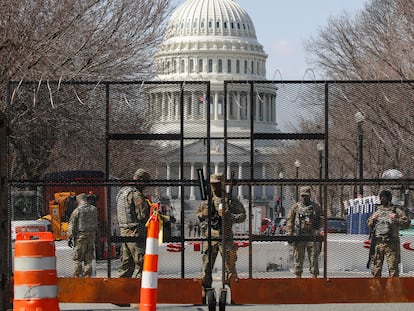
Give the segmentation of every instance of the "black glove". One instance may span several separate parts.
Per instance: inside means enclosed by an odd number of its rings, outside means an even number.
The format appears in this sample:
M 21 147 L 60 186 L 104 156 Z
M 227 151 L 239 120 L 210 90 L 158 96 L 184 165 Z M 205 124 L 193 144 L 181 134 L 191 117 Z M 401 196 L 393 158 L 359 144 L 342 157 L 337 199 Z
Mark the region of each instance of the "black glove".
M 71 249 L 73 246 L 73 242 L 72 238 L 69 238 L 68 241 L 68 245 Z

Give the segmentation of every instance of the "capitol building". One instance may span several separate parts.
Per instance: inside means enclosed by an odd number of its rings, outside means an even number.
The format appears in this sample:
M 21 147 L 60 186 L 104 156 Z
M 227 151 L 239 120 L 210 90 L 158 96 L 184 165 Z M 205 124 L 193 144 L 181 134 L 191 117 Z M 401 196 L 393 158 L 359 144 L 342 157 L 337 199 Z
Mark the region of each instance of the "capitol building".
M 168 24 L 164 40 L 155 57 L 157 68 L 157 81 L 210 81 L 209 97 L 204 89 L 194 86 L 182 94 L 179 88 L 169 89 L 167 85 L 151 93 L 151 105 L 153 110 L 158 112 L 155 117 L 157 130 L 164 133 L 176 133 L 180 126 L 182 117 L 185 125 L 185 136 L 196 138 L 186 142 L 184 153 L 184 178 L 192 180 L 197 179 L 197 169 L 203 168 L 206 177 L 206 148 L 204 139 L 196 139 L 206 135 L 207 116 L 202 111 L 207 103 L 210 107 L 210 129 L 211 144 L 210 157 L 211 173 L 222 172 L 235 172 L 235 178 L 250 178 L 250 141 L 246 139 L 227 141 L 227 152 L 229 156 L 228 167 L 224 168 L 224 98 L 225 94 L 224 81 L 235 81 L 234 85 L 227 90 L 227 137 L 249 137 L 251 129 L 251 111 L 254 111 L 254 130 L 259 133 L 274 133 L 279 132 L 276 121 L 276 104 L 277 88 L 269 83 L 256 86 L 254 93 L 250 92 L 250 84 L 237 83 L 237 81 L 265 81 L 267 55 L 257 39 L 254 24 L 248 13 L 238 4 L 237 0 L 184 0 L 172 15 Z M 281 142 L 273 141 L 265 144 L 258 143 L 255 147 L 255 161 L 254 166 L 259 178 L 275 178 L 274 174 L 279 171 L 276 159 Z M 256 205 L 273 206 L 275 198 L 279 195 L 275 186 L 253 186 L 253 199 Z M 168 157 L 164 157 L 166 175 L 167 179 L 180 178 L 179 146 L 170 145 Z M 245 186 L 240 186 L 232 192 L 246 203 L 249 189 Z M 199 200 L 199 190 L 191 186 L 185 194 L 185 200 Z M 172 200 L 180 198 L 180 190 L 168 188 L 166 194 Z M 178 109 L 182 95 L 184 105 L 183 110 Z M 255 107 L 251 110 L 252 102 Z

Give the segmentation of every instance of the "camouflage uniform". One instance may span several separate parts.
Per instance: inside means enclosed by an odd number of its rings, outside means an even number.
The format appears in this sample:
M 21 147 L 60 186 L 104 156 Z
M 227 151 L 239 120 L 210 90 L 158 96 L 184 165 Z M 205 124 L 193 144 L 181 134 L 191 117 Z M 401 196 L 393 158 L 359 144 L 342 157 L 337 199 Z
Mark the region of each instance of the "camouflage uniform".
M 90 277 L 92 273 L 92 261 L 95 257 L 95 244 L 96 234 L 98 227 L 98 215 L 97 208 L 93 205 L 90 204 L 83 200 L 76 209 L 72 213 L 69 221 L 68 236 L 69 239 L 74 241 L 74 247 L 72 255 L 75 264 L 74 273 L 74 277 Z
M 212 284 L 212 270 L 219 251 L 225 262 L 226 277 L 224 281 L 228 285 L 231 279 L 237 278 L 237 273 L 235 264 L 237 260 L 237 248 L 234 243 L 232 227 L 234 223 L 241 223 L 245 221 L 246 217 L 246 212 L 244 207 L 240 201 L 236 198 L 232 198 L 230 202 L 226 203 L 226 200 L 223 196 L 219 197 L 213 193 L 212 202 L 212 212 L 213 210 L 212 220 L 211 237 L 214 239 L 223 238 L 223 241 L 211 241 L 211 249 L 207 240 L 203 242 L 203 246 L 202 261 L 203 263 L 201 276 L 202 280 L 203 288 L 211 288 Z M 200 205 L 197 212 L 197 218 L 199 219 L 201 228 L 203 228 L 204 234 L 208 238 L 208 201 L 203 201 Z M 224 181 L 224 176 L 221 174 L 213 174 L 211 178 L 211 182 Z M 217 212 L 221 207 L 223 210 L 223 217 L 220 217 Z M 209 261 L 209 252 L 211 252 L 211 258 L 212 262 Z M 224 228 L 222 227 L 224 217 Z M 223 256 L 223 250 L 225 253 Z
M 319 236 L 322 222 L 322 212 L 320 206 L 313 202 L 309 201 L 306 205 L 302 202 L 298 202 L 293 205 L 288 214 L 286 226 L 286 235 L 291 236 Z M 307 251 L 308 257 L 310 264 L 310 273 L 316 278 L 319 274 L 318 258 L 320 253 L 321 246 L 321 242 L 294 241 L 294 272 L 297 277 L 301 277 L 303 272 L 303 263 L 305 255 L 305 251 Z M 300 192 L 301 196 L 307 195 L 310 197 L 311 188 L 307 186 L 305 187 L 301 187 Z
M 123 186 L 117 194 L 117 214 L 121 237 L 133 237 L 138 238 L 133 242 L 126 242 L 122 243 L 121 252 L 121 261 L 119 269 L 119 277 L 132 277 L 135 270 L 137 270 L 136 277 L 141 277 L 142 273 L 145 250 L 147 231 L 145 224 L 149 218 L 150 210 L 150 204 L 146 198 L 138 188 L 130 186 Z M 143 178 L 149 180 L 149 174 L 139 169 L 136 174 L 140 172 L 148 178 Z
M 370 229 L 375 229 L 372 243 L 375 243 L 375 251 L 371 261 L 371 272 L 374 277 L 381 277 L 383 263 L 385 258 L 387 262 L 389 274 L 389 277 L 399 277 L 400 249 L 399 228 L 407 229 L 411 223 L 409 217 L 398 207 L 391 205 L 379 205 L 374 213 L 370 217 L 367 222 Z

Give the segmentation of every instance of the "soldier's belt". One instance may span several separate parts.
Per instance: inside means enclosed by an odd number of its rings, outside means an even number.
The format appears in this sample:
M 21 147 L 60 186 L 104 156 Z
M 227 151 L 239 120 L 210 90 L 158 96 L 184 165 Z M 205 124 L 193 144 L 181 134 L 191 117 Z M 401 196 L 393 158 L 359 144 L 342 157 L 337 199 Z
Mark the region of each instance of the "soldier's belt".
M 129 224 L 119 224 L 120 229 L 121 228 L 125 228 L 127 229 L 131 228 L 135 228 L 140 224 L 136 223 L 133 223 Z

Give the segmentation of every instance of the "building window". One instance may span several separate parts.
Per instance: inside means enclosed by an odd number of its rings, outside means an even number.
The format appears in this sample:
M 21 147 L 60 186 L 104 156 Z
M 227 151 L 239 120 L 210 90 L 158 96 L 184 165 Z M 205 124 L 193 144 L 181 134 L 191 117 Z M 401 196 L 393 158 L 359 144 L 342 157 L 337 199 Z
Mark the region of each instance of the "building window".
M 192 59 L 190 59 L 190 72 L 194 72 L 194 60 Z
M 245 60 L 244 63 L 244 72 L 246 75 L 248 70 L 247 65 L 247 60 Z
M 216 23 L 216 28 L 220 28 L 220 22 L 218 20 Z
M 227 29 L 227 22 L 224 22 L 224 28 Z
M 203 72 L 203 59 L 199 59 L 198 62 L 198 72 Z
M 231 66 L 232 68 L 232 63 L 231 59 L 228 59 L 227 62 L 227 73 L 231 73 L 232 69 Z
M 203 28 L 204 28 L 204 21 L 202 21 L 200 27 Z
M 185 60 L 181 60 L 181 65 L 180 72 L 183 73 L 185 72 Z
M 231 29 L 234 29 L 234 24 L 235 23 L 231 22 Z
M 212 59 L 209 59 L 208 62 L 208 71 L 209 73 L 213 72 L 213 63 Z
M 253 75 L 254 73 L 254 63 L 255 62 L 251 61 L 251 69 Z
M 208 28 L 212 28 L 212 21 L 209 21 L 208 26 Z
M 240 60 L 236 60 L 236 73 L 240 73 Z
M 222 71 L 222 61 L 220 58 L 218 61 L 218 73 L 222 73 L 223 69 Z
M 236 95 L 232 93 L 230 93 L 228 99 L 228 108 L 229 118 L 230 120 L 234 120 L 235 119 L 234 116 L 234 106 L 233 97 Z

